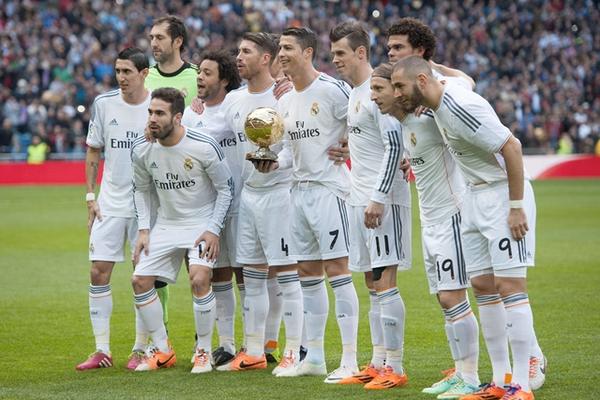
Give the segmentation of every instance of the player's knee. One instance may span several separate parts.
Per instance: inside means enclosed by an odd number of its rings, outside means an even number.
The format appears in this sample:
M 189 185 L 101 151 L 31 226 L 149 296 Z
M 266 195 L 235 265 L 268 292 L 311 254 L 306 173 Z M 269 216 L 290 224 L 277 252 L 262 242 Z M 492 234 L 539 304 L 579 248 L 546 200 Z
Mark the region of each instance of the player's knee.
M 112 270 L 112 263 L 103 262 L 99 262 L 95 261 L 92 265 L 90 272 L 90 281 L 92 285 L 107 285 L 110 281 L 111 274 Z
M 347 257 L 342 257 L 336 259 L 324 261 L 324 265 L 326 273 L 329 277 L 346 274 L 349 274 L 350 272 L 348 268 L 348 261 Z
M 466 295 L 465 290 L 455 290 L 453 291 L 440 291 L 438 294 L 438 300 L 441 307 L 445 309 L 449 309 L 464 301 L 466 299 Z
M 527 287 L 525 278 L 504 278 L 496 277 L 495 282 L 496 289 L 499 294 L 503 297 L 505 297 L 515 293 L 523 293 L 527 292 Z
M 477 296 L 494 294 L 498 293 L 495 282 L 493 274 L 488 274 L 472 277 L 470 281 L 473 289 L 474 294 Z
M 209 290 L 210 286 L 210 281 L 201 277 L 197 277 L 192 280 L 191 285 L 194 295 L 199 296 L 203 296 L 207 294 Z
M 151 277 L 141 276 L 134 275 L 131 280 L 133 289 L 136 294 L 147 292 L 149 290 L 153 287 L 153 281 Z
M 230 282 L 232 279 L 233 275 L 233 271 L 231 267 L 226 267 L 222 268 L 215 268 L 213 271 L 212 281 L 215 282 Z

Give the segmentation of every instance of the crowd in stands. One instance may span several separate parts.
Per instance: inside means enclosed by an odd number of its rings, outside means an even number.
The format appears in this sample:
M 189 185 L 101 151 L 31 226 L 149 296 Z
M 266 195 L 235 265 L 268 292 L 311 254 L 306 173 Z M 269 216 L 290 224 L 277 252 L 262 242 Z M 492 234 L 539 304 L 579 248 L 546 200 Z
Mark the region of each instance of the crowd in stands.
M 68 153 L 75 157 L 83 155 L 90 106 L 95 96 L 115 87 L 113 63 L 118 51 L 127 46 L 137 46 L 150 52 L 148 34 L 153 18 L 173 13 L 184 19 L 191 39 L 184 58 L 191 62 L 199 63 L 203 50 L 228 47 L 234 52 L 241 34 L 247 30 L 278 32 L 291 25 L 306 25 L 316 31 L 322 40 L 317 59 L 318 69 L 335 76 L 329 52 L 328 31 L 338 23 L 350 19 L 365 21 L 372 33 L 372 64 L 386 61 L 385 30 L 400 17 L 413 16 L 429 24 L 438 37 L 435 61 L 461 69 L 471 75 L 477 83 L 476 90 L 491 102 L 504 122 L 522 142 L 526 152 L 548 153 L 593 152 L 600 133 L 600 9 L 594 0 L 534 0 L 496 1 L 456 0 L 441 2 L 423 0 L 381 1 L 353 0 L 322 1 L 228 0 L 120 0 L 56 1 L 0 0 L 0 153 L 25 154 L 33 136 L 39 136 L 49 144 L 53 153 Z

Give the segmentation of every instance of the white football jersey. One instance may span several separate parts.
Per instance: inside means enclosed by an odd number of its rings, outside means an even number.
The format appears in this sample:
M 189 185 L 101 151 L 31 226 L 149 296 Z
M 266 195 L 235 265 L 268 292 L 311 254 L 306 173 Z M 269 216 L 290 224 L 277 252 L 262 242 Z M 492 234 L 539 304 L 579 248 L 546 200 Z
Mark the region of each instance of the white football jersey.
M 141 140 L 136 141 L 132 149 L 132 155 L 134 182 L 134 197 L 139 229 L 148 229 L 150 226 L 147 196 L 153 185 L 156 189 L 159 205 L 156 226 L 168 226 L 172 228 L 197 226 L 209 221 L 208 230 L 218 235 L 223 225 L 233 197 L 234 184 L 221 147 L 212 137 L 185 127 L 185 135 L 177 145 L 166 147 L 157 142 L 152 143 Z
M 512 135 L 509 129 L 502 124 L 490 104 L 478 94 L 454 83 L 450 82 L 445 85 L 440 105 L 433 113 L 438 127 L 452 154 L 468 182 L 474 185 L 507 180 L 504 160 L 499 151 Z
M 193 130 L 213 137 L 220 145 L 233 178 L 235 190 L 234 197 L 229 214 L 230 216 L 238 214 L 239 204 L 239 197 L 242 185 L 242 177 L 241 177 L 243 161 L 240 157 L 240 151 L 238 147 L 244 148 L 237 139 L 226 121 L 221 109 L 222 103 L 214 106 L 205 106 L 202 114 L 198 114 L 191 109 L 191 106 L 186 107 L 182 119 L 181 124 Z
M 133 203 L 132 187 L 131 146 L 135 139 L 139 137 L 143 138 L 148 115 L 148 108 L 151 100 L 150 93 L 143 103 L 136 105 L 127 104 L 123 99 L 119 89 L 97 96 L 91 108 L 91 115 L 86 142 L 88 146 L 95 148 L 104 148 L 104 167 L 98 202 L 102 215 L 134 218 L 135 214 Z
M 402 122 L 404 140 L 406 153 L 409 157 L 419 198 L 420 214 L 421 223 L 423 226 L 436 224 L 444 221 L 453 215 L 460 211 L 463 195 L 466 187 L 466 183 L 448 149 L 440 133 L 431 111 L 429 110 L 417 117 L 413 114 L 407 115 Z
M 349 171 L 346 165 L 336 165 L 328 158 L 327 149 L 332 146 L 339 146 L 339 140 L 345 136 L 347 111 L 350 88 L 345 82 L 336 80 L 322 72 L 308 87 L 299 92 L 293 89 L 279 100 L 279 109 L 284 119 L 285 131 L 285 137 L 290 144 L 293 162 L 293 180 L 297 182 L 310 181 L 321 183 L 328 188 L 339 197 L 346 198 L 350 191 Z
M 235 140 L 243 145 L 238 146 L 238 157 L 242 166 L 242 180 L 244 184 L 254 188 L 265 188 L 280 184 L 290 185 L 291 179 L 291 168 L 281 168 L 269 173 L 261 173 L 255 169 L 252 163 L 245 158 L 246 153 L 257 151 L 259 147 L 247 140 L 244 129 L 245 120 L 249 113 L 260 107 L 269 107 L 277 110 L 277 100 L 273 93 L 274 85 L 260 93 L 250 93 L 247 86 L 245 86 L 228 93 L 222 105 L 221 109 L 225 117 L 225 121 L 229 124 L 229 129 L 234 132 Z M 282 148 L 284 143 L 280 142 L 269 147 L 277 154 Z
M 403 178 L 403 174 L 399 167 L 404 151 L 400 123 L 394 118 L 388 115 L 383 115 L 376 104 L 370 98 L 370 79 L 352 89 L 349 97 L 347 122 L 348 126 L 348 135 L 351 163 L 351 191 L 347 203 L 354 206 L 367 206 L 370 199 L 383 204 L 398 204 L 410 207 L 410 192 L 409 185 Z

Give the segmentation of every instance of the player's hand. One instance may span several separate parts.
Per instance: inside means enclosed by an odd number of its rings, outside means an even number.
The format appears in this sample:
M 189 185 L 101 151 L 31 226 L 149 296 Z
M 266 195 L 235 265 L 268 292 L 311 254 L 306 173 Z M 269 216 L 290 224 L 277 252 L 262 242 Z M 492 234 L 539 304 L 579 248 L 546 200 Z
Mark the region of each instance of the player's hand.
M 511 231 L 513 237 L 516 241 L 523 239 L 525 235 L 529 229 L 528 227 L 526 215 L 523 208 L 511 208 L 509 213 L 508 220 L 509 227 Z
M 135 267 L 138 264 L 141 252 L 144 251 L 144 254 L 147 255 L 149 254 L 149 229 L 143 229 L 139 230 L 135 248 L 134 252 L 133 263 Z
M 202 114 L 205 108 L 204 101 L 197 97 L 192 100 L 191 107 L 192 111 L 200 115 Z
M 215 261 L 219 254 L 220 249 L 219 244 L 219 237 L 213 233 L 208 231 L 204 231 L 200 236 L 194 243 L 194 247 L 198 247 L 200 244 L 200 242 L 204 242 L 204 246 L 201 250 L 200 258 L 204 258 L 210 261 Z
M 422 114 L 428 110 L 429 110 L 429 108 L 424 106 L 418 106 L 415 110 L 414 112 L 415 116 L 419 117 Z
M 293 86 L 290 80 L 285 76 L 276 79 L 275 87 L 274 88 L 273 93 L 276 99 L 278 100 L 286 93 L 292 90 Z
M 265 160 L 252 160 L 252 162 L 254 166 L 259 172 L 264 173 L 268 173 L 274 171 L 279 168 L 279 164 L 277 161 Z
M 411 166 L 410 165 L 410 161 L 406 158 L 404 158 L 401 162 L 400 166 L 400 170 L 402 171 L 404 178 L 404 180 L 408 182 L 410 175 L 410 170 Z
M 88 234 L 90 234 L 94 222 L 96 218 L 100 221 L 102 221 L 102 217 L 99 206 L 97 202 L 98 201 L 89 201 L 87 202 L 88 212 Z
M 371 200 L 366 208 L 364 213 L 365 215 L 365 226 L 369 229 L 374 229 L 380 226 L 382 221 L 382 218 L 384 210 L 384 204 L 376 202 Z
M 327 153 L 330 160 L 334 161 L 334 165 L 341 165 L 345 163 L 350 157 L 350 153 L 348 145 L 348 138 L 343 138 L 339 140 L 339 146 L 332 146 L 328 148 Z

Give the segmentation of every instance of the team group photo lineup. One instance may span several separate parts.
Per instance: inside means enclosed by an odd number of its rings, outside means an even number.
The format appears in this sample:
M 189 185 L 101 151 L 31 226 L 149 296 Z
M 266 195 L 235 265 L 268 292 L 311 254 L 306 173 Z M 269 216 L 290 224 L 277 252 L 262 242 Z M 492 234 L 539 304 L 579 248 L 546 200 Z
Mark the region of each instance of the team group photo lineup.
M 536 243 L 536 200 L 523 163 L 522 144 L 503 122 L 490 101 L 474 91 L 477 83 L 467 72 L 436 62 L 437 31 L 418 18 L 400 17 L 383 32 L 385 48 L 374 49 L 373 32 L 356 19 L 338 23 L 323 37 L 306 25 L 294 24 L 276 33 L 256 31 L 239 33 L 236 52 L 220 49 L 204 51 L 196 64 L 186 60 L 185 52 L 193 40 L 182 17 L 168 14 L 153 20 L 146 36 L 152 56 L 134 45 L 120 48 L 112 63 L 118 87 L 95 97 L 87 130 L 85 167 L 90 259 L 89 310 L 91 325 L 89 347 L 75 368 L 83 374 L 95 369 L 111 368 L 150 373 L 188 362 L 191 374 L 222 374 L 258 370 L 282 380 L 321 375 L 324 384 L 359 385 L 368 390 L 389 390 L 402 397 L 402 389 L 419 370 L 405 370 L 405 328 L 414 313 L 406 306 L 398 286 L 404 271 L 416 267 L 411 240 L 420 234 L 423 262 L 422 278 L 439 305 L 440 320 L 431 321 L 448 339 L 437 344 L 448 356 L 443 377 L 429 376 L 430 386 L 418 389 L 437 399 L 530 400 L 545 382 L 547 360 L 539 344 L 527 288 L 528 269 L 534 266 Z M 112 354 L 110 341 L 121 333 L 110 329 L 113 300 L 110 276 L 118 263 L 130 268 L 135 330 L 130 354 Z M 180 274 L 188 274 L 195 331 L 189 330 L 189 346 L 174 348 L 170 339 L 170 289 Z M 335 315 L 341 345 L 339 363 L 326 362 L 326 338 L 338 334 L 325 325 L 330 314 Z M 314 65 L 323 42 L 328 43 L 329 67 L 335 78 Z M 357 287 L 364 284 L 369 294 L 368 312 L 360 313 Z M 359 349 L 359 324 L 368 324 L 370 347 Z M 421 231 L 412 227 L 411 202 L 417 198 Z M 479 357 L 487 352 L 492 370 L 480 370 Z M 234 330 L 237 312 L 242 318 L 241 340 Z M 364 366 L 359 363 L 362 351 L 371 354 Z M 375 50 L 380 55 L 378 64 L 372 61 Z M 419 195 L 411 200 L 411 184 Z

